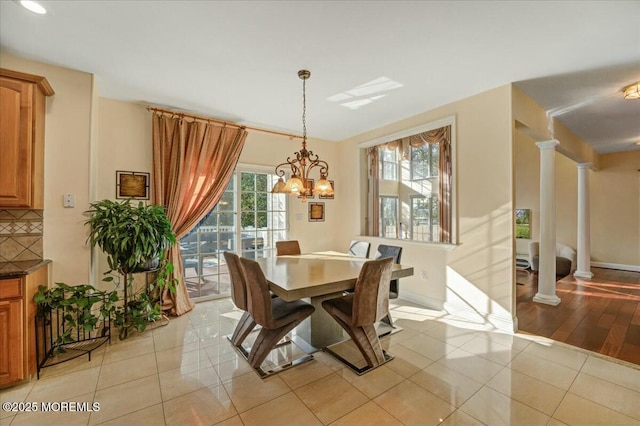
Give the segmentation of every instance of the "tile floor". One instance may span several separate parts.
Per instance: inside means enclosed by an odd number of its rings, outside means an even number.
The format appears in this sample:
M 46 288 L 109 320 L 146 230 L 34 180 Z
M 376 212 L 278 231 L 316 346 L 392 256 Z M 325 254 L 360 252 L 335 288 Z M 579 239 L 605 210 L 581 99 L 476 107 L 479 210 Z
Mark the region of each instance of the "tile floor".
M 42 370 L 42 379 L 0 391 L 1 402 L 98 402 L 100 411 L 80 412 L 17 413 L 0 411 L 0 425 L 40 424 L 117 424 L 124 425 L 231 424 L 445 424 L 640 424 L 640 366 L 526 334 L 509 335 L 490 330 L 487 326 L 394 300 L 392 315 L 403 330 L 383 339 L 384 346 L 396 356 L 394 360 L 362 376 L 355 375 L 326 353 L 316 353 L 313 361 L 263 380 L 232 349 L 225 336 L 232 331 L 239 316 L 229 299 L 201 303 L 189 314 L 172 320 L 169 324 L 108 345 L 94 353 L 90 363 L 83 358 Z

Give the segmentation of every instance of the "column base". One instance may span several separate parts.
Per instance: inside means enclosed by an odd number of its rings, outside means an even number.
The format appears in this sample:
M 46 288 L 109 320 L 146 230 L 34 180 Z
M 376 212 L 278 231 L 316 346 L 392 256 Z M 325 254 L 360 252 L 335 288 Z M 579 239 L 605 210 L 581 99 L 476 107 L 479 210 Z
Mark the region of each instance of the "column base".
M 573 275 L 573 276 L 577 278 L 589 280 L 593 278 L 593 273 L 589 271 L 582 271 L 576 270 Z
M 538 303 L 542 303 L 550 305 L 555 306 L 559 305 L 561 303 L 561 299 L 555 295 L 549 295 L 538 293 L 533 297 L 533 301 Z

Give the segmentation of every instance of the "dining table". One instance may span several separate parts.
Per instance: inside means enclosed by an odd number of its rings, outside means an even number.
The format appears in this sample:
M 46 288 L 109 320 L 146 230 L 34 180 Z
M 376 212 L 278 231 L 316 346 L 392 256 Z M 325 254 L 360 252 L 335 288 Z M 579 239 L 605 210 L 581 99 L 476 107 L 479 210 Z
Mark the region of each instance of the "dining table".
M 269 284 L 270 291 L 286 301 L 307 300 L 315 307 L 315 312 L 296 328 L 292 340 L 306 352 L 314 352 L 348 338 L 345 332 L 322 307 L 322 302 L 328 299 L 340 297 L 348 290 L 353 290 L 363 264 L 370 259 L 362 258 L 335 251 L 316 252 L 256 259 L 262 269 Z M 399 264 L 393 264 L 391 279 L 413 276 L 413 267 Z

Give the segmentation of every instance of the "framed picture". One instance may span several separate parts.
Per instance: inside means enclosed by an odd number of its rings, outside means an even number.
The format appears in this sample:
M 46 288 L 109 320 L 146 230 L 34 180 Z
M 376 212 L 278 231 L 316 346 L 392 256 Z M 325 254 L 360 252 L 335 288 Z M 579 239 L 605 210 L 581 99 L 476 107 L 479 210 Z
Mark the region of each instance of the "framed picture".
M 145 200 L 149 200 L 149 189 L 150 173 L 142 172 L 116 171 L 116 199 L 124 199 L 131 198 Z
M 529 239 L 531 238 L 531 209 L 515 209 L 516 223 L 516 238 Z
M 334 199 L 334 195 L 333 194 L 331 195 L 319 195 L 319 198 L 322 199 Z M 334 181 L 333 180 L 329 180 L 329 182 L 331 186 L 332 189 L 335 190 L 334 183 Z
M 305 182 L 304 186 L 307 191 L 306 192 L 306 197 L 307 199 L 311 198 L 311 199 L 315 198 L 313 194 L 314 183 L 314 179 L 307 179 Z M 302 198 L 302 195 L 298 195 L 298 198 Z
M 309 205 L 309 221 L 314 222 L 325 221 L 325 204 L 318 202 L 310 202 Z

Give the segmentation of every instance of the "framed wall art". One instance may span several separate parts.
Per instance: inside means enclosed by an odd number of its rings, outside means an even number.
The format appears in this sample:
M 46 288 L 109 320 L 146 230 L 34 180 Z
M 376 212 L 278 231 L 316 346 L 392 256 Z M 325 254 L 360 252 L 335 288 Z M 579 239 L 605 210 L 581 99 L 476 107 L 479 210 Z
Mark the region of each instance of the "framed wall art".
M 309 222 L 320 222 L 325 220 L 325 204 L 318 202 L 310 202 L 309 205 Z
M 119 199 L 135 198 L 133 199 L 148 200 L 149 198 L 149 189 L 150 173 L 142 172 L 116 171 L 116 198 Z

